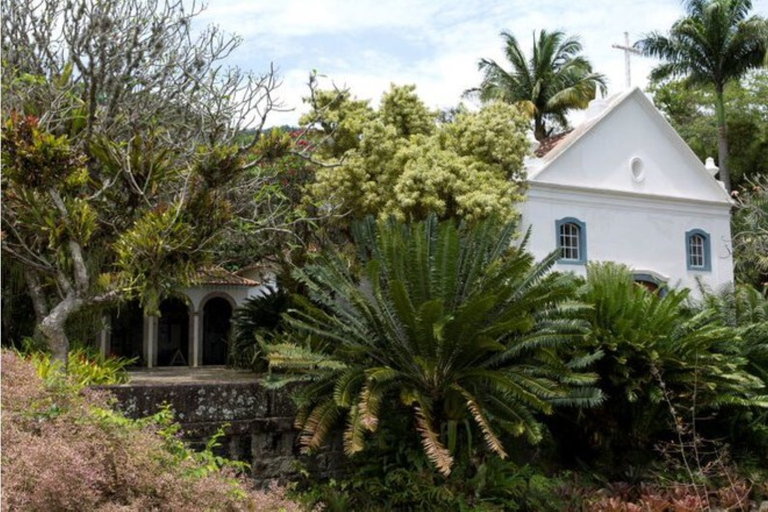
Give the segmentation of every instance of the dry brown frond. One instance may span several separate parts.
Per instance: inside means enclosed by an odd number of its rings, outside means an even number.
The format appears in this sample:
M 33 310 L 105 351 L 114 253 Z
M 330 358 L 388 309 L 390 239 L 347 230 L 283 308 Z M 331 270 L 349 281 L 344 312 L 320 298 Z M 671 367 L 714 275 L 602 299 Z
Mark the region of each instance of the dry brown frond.
M 436 466 L 439 472 L 445 476 L 450 474 L 453 462 L 453 458 L 450 453 L 440 442 L 438 436 L 432 429 L 429 421 L 421 407 L 415 406 L 415 411 L 417 423 L 417 427 L 422 438 L 422 444 L 426 453 L 429 458 Z
M 471 394 L 459 385 L 453 387 L 460 392 L 465 399 L 475 421 L 480 427 L 482 431 L 488 447 L 503 459 L 508 456 L 501 442 L 493 431 L 487 419 L 483 414 L 479 405 Z
M 333 400 L 329 400 L 316 406 L 312 411 L 304 424 L 302 432 L 300 436 L 300 442 L 304 453 L 310 452 L 320 448 L 324 441 L 326 436 L 338 417 L 339 409 Z
M 360 394 L 359 408 L 360 414 L 360 424 L 366 429 L 371 432 L 376 432 L 378 425 L 378 416 L 381 399 L 381 394 L 372 392 L 367 382 Z
M 360 410 L 358 405 L 354 405 L 350 410 L 348 417 L 348 425 L 343 435 L 345 453 L 350 456 L 364 449 L 364 425 L 362 424 Z

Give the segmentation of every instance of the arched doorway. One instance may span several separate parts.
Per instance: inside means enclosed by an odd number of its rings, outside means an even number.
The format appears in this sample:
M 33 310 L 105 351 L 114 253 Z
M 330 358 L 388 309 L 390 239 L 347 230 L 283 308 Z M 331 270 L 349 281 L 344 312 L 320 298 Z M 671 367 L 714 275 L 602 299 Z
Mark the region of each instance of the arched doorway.
M 231 325 L 231 319 L 233 310 L 231 304 L 226 299 L 219 297 L 213 297 L 206 302 L 203 311 L 203 365 L 222 365 L 226 364 L 227 360 L 229 344 L 228 344 Z
M 143 364 L 143 311 L 138 301 L 132 301 L 121 305 L 111 312 L 110 350 L 110 354 L 115 356 L 131 358 L 137 358 L 137 365 Z
M 664 286 L 665 282 L 652 273 L 634 273 L 633 276 L 635 282 L 639 285 L 644 287 L 654 293 L 659 293 L 662 297 L 666 295 L 667 291 Z
M 163 301 L 160 306 L 161 315 L 158 321 L 157 346 L 157 366 L 188 366 L 189 342 L 189 311 L 187 305 L 181 300 L 177 298 L 170 298 Z

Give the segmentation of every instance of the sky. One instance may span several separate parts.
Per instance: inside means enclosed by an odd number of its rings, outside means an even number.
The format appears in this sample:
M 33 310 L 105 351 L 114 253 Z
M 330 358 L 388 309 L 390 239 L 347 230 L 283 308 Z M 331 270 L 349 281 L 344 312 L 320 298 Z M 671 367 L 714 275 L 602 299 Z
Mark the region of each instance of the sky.
M 391 84 L 415 84 L 417 93 L 430 108 L 441 109 L 458 105 L 464 90 L 478 86 L 482 78 L 476 66 L 480 58 L 493 59 L 508 69 L 502 51 L 501 31 L 512 32 L 529 56 L 535 30 L 560 30 L 580 38 L 585 56 L 593 63 L 593 69 L 608 78 L 609 95 L 625 89 L 625 59 L 623 50 L 612 48 L 613 44 L 624 44 L 624 32 L 628 32 L 630 44 L 652 31 L 664 32 L 685 13 L 680 0 L 443 0 L 422 1 L 389 0 L 211 0 L 197 23 L 214 24 L 243 38 L 241 44 L 226 63 L 261 74 L 274 64 L 282 80 L 278 95 L 287 112 L 271 113 L 267 126 L 295 125 L 308 107 L 301 100 L 308 92 L 307 82 L 310 72 L 317 70 L 322 88 L 347 87 L 358 99 L 371 99 L 374 107 Z M 631 58 L 631 86 L 646 87 L 648 71 L 659 61 L 634 54 Z M 753 14 L 768 17 L 768 0 L 753 0 Z

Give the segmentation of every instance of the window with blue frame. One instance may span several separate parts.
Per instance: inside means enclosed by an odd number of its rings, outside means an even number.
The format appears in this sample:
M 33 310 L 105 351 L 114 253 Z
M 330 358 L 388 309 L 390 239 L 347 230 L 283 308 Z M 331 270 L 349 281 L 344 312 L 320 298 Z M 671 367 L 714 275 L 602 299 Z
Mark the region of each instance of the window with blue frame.
M 578 264 L 585 264 L 587 260 L 586 233 L 586 224 L 576 218 L 568 217 L 556 221 L 556 225 L 557 247 L 560 252 L 560 256 L 559 263 Z
M 711 247 L 709 234 L 702 230 L 696 229 L 686 232 L 686 248 L 687 270 L 711 271 Z

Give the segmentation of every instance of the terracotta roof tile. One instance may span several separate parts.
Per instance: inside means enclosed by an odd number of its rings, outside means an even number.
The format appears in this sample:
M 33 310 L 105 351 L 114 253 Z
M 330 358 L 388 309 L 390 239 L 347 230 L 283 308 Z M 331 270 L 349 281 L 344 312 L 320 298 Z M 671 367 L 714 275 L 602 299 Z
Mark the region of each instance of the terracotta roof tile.
M 197 285 L 215 285 L 238 286 L 257 286 L 261 284 L 257 281 L 239 276 L 220 267 L 210 267 L 198 271 L 193 281 Z
M 540 142 L 538 149 L 534 153 L 536 157 L 541 158 L 543 157 L 557 146 L 566 136 L 570 134 L 574 130 L 570 130 L 548 137 Z

